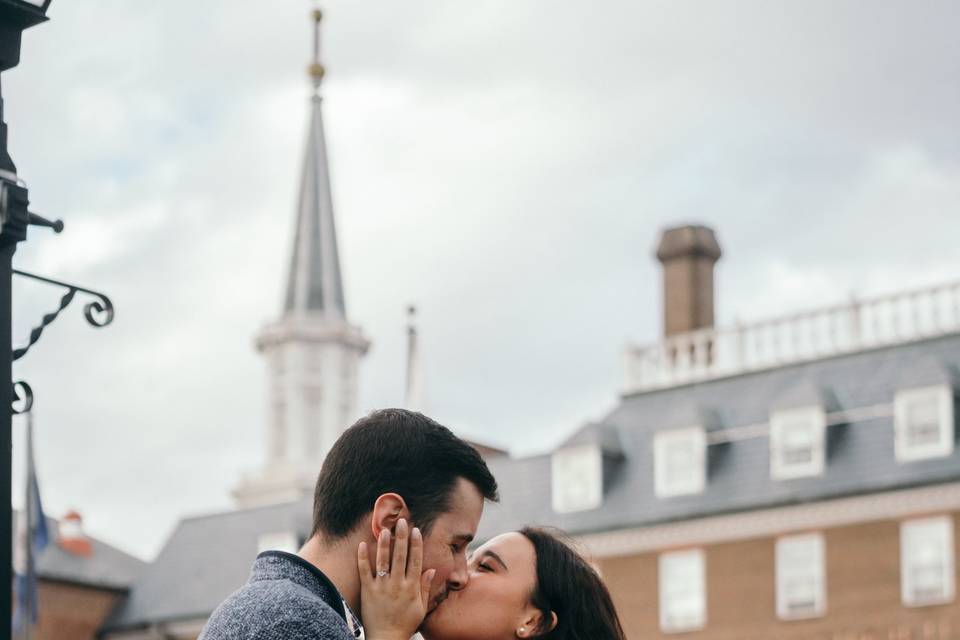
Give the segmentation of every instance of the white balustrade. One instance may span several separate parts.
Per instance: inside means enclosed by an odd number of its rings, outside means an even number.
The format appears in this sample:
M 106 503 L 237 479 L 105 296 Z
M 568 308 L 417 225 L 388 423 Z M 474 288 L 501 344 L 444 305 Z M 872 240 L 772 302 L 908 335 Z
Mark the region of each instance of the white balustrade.
M 661 388 L 826 357 L 871 348 L 899 344 L 960 331 L 960 280 L 949 284 L 865 299 L 852 298 L 849 303 L 752 323 L 740 323 L 727 329 L 706 329 L 670 336 L 655 344 L 646 346 L 628 345 L 625 354 L 625 393 Z

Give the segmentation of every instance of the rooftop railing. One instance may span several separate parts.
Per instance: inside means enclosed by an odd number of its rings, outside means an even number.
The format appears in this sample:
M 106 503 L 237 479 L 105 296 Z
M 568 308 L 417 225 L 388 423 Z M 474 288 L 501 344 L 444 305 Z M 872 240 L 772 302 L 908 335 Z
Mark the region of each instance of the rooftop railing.
M 960 280 L 952 283 L 888 295 L 859 299 L 854 297 L 847 303 L 750 323 L 739 323 L 730 328 L 699 330 L 667 337 L 657 344 L 645 346 L 628 345 L 625 354 L 625 393 L 633 393 L 733 375 L 878 347 L 899 344 L 960 331 Z

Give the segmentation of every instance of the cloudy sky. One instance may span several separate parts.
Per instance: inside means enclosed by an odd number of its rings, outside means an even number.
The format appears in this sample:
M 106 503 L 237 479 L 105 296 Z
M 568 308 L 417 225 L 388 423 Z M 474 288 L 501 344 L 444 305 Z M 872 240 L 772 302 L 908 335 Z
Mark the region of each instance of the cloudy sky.
M 441 421 L 526 453 L 547 449 L 586 420 L 603 415 L 616 400 L 623 343 L 654 341 L 660 330 L 660 274 L 651 253 L 663 226 L 696 221 L 714 226 L 726 254 L 717 269 L 719 324 L 843 301 L 851 292 L 877 293 L 960 278 L 960 48 L 958 3 L 849 1 L 753 2 L 550 1 L 330 0 L 324 6 L 325 114 L 349 314 L 374 340 L 361 375 L 361 407 L 367 409 L 401 403 L 405 304 L 419 304 L 428 406 Z M 16 266 L 109 292 L 118 308 L 114 325 L 97 331 L 83 323 L 79 299 L 14 369 L 36 392 L 37 456 L 46 508 L 55 516 L 77 507 L 91 532 L 147 559 L 154 556 L 180 516 L 230 508 L 229 489 L 262 460 L 265 435 L 265 368 L 252 347 L 253 334 L 279 311 L 308 106 L 309 2 L 53 0 L 50 22 L 25 34 L 22 64 L 2 78 L 11 150 L 37 211 L 67 221 L 62 236 L 37 229 L 15 255 Z M 15 345 L 59 298 L 53 288 L 15 283 Z

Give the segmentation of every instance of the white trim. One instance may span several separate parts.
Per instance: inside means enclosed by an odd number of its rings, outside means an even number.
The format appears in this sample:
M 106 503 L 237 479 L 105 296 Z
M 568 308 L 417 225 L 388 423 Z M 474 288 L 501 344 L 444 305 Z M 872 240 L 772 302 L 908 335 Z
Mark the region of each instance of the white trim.
M 955 565 L 953 537 L 953 519 L 946 515 L 934 517 L 909 520 L 902 522 L 900 531 L 901 579 L 901 591 L 902 601 L 905 606 L 914 607 L 942 604 L 952 602 L 955 596 Z M 923 595 L 917 593 L 916 574 L 918 569 L 923 569 L 922 562 L 932 560 L 921 556 L 932 551 L 936 557 L 932 558 L 933 566 L 928 568 L 939 569 L 941 594 L 937 595 Z
M 702 493 L 706 483 L 706 455 L 707 445 L 705 431 L 700 425 L 684 428 L 657 432 L 654 436 L 654 457 L 655 495 L 661 498 Z M 681 470 L 686 477 L 681 481 L 675 480 L 669 466 L 670 462 L 669 452 L 670 447 L 687 445 L 693 449 L 689 467 Z
M 693 546 L 728 542 L 774 536 L 812 529 L 819 530 L 873 521 L 894 520 L 929 513 L 960 511 L 960 481 L 940 485 L 809 503 L 734 514 L 699 518 L 678 522 L 587 534 L 577 536 L 578 541 L 586 547 L 594 558 L 605 558 Z
M 779 618 L 786 620 L 811 618 L 823 616 L 826 609 L 826 586 L 825 543 L 823 534 L 817 532 L 780 537 L 775 543 L 775 559 L 776 613 Z M 811 610 L 792 611 L 791 607 L 797 603 L 790 601 L 790 581 L 812 581 Z
M 899 391 L 895 395 L 894 405 L 895 421 L 895 450 L 897 461 L 904 462 L 948 456 L 952 454 L 954 445 L 954 397 L 953 390 L 948 384 L 908 389 Z M 938 416 L 938 441 L 929 443 L 912 444 L 908 441 L 909 411 L 912 405 L 926 402 L 937 403 L 936 411 Z
M 818 405 L 775 412 L 770 415 L 770 434 L 769 445 L 771 478 L 780 480 L 819 475 L 823 474 L 825 463 L 825 441 L 826 417 L 823 408 Z M 807 436 L 810 444 L 810 457 L 808 461 L 795 462 L 787 459 L 787 449 L 790 432 L 796 431 L 798 426 L 808 430 Z
M 697 548 L 661 554 L 658 559 L 659 615 L 660 629 L 667 633 L 684 632 L 705 628 L 707 615 L 706 568 L 706 559 L 703 549 Z M 690 619 L 676 620 L 671 619 L 670 614 L 672 607 L 669 601 L 671 596 L 676 597 L 677 591 L 687 590 L 696 591 L 696 601 L 692 611 L 686 612 Z M 671 566 L 675 570 L 680 569 L 680 575 L 670 573 Z M 684 568 L 683 563 L 690 563 Z

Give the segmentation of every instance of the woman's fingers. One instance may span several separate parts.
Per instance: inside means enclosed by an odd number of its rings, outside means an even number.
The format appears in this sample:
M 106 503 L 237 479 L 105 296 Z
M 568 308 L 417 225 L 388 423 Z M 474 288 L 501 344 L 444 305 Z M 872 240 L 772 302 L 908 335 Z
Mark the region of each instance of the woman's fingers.
M 423 611 L 426 612 L 429 606 L 430 591 L 433 579 L 436 573 L 436 569 L 430 569 L 423 573 L 420 579 L 421 601 L 423 607 Z
M 384 528 L 380 533 L 377 546 L 376 564 L 377 578 L 390 574 L 390 539 L 391 537 L 389 529 Z
M 422 535 L 418 527 L 414 527 L 410 535 L 409 552 L 409 556 L 407 562 L 407 569 L 406 574 L 408 578 L 417 579 L 421 574 L 423 551 L 423 542 Z
M 405 576 L 408 551 L 408 546 L 410 538 L 409 529 L 409 525 L 405 519 L 399 519 L 396 526 L 396 540 L 393 551 L 393 558 L 391 570 L 392 575 L 398 578 L 402 578 Z
M 357 557 L 359 575 L 361 581 L 361 585 L 365 586 L 369 584 L 372 579 L 372 572 L 369 561 L 367 546 L 365 542 L 361 542 L 358 548 L 358 559 Z

